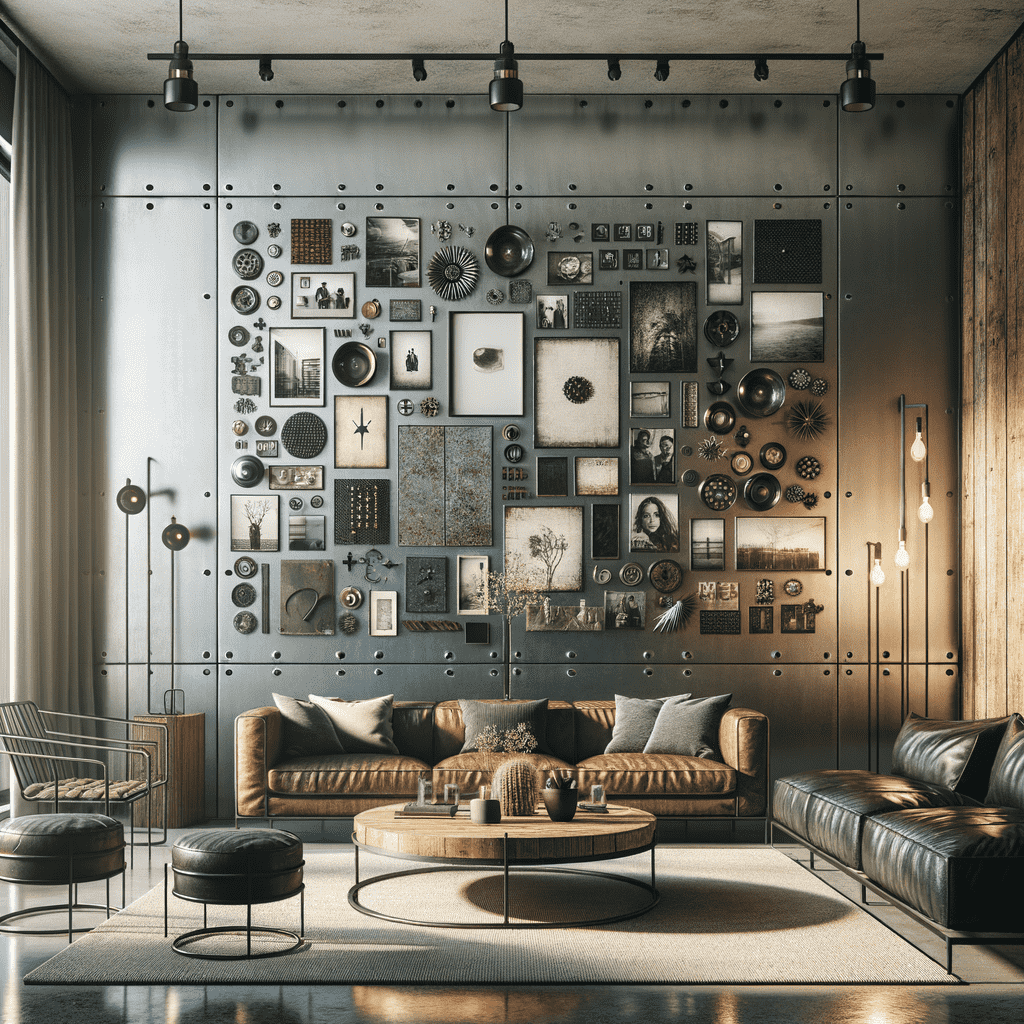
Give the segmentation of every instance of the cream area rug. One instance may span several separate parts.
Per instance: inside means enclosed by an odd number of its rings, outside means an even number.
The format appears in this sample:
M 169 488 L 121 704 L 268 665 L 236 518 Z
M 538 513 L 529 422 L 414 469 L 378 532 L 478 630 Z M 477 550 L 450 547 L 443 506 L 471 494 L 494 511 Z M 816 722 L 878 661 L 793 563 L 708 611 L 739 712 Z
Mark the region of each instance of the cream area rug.
M 300 949 L 282 956 L 246 961 L 196 960 L 177 955 L 163 936 L 163 887 L 155 889 L 27 975 L 27 984 L 355 984 L 359 983 L 486 984 L 755 984 L 955 983 L 935 962 L 777 850 L 741 847 L 668 847 L 657 850 L 658 906 L 642 916 L 612 925 L 462 930 L 396 923 L 367 916 L 350 907 L 347 896 L 354 879 L 354 852 L 321 852 L 306 844 L 305 941 Z M 461 870 L 408 875 L 363 888 L 359 900 L 370 908 L 423 921 L 494 922 L 501 921 L 502 873 Z M 511 881 L 512 920 L 552 923 L 584 917 L 609 917 L 650 901 L 645 891 L 595 874 L 512 872 Z M 299 930 L 299 898 L 253 907 L 253 924 Z M 202 906 L 170 898 L 170 937 L 202 926 Z M 593 865 L 595 871 L 615 872 L 650 881 L 650 853 Z M 409 863 L 365 854 L 360 855 L 360 879 L 413 867 Z M 245 907 L 209 907 L 209 925 L 245 924 Z M 219 944 L 244 951 L 244 941 L 228 934 Z

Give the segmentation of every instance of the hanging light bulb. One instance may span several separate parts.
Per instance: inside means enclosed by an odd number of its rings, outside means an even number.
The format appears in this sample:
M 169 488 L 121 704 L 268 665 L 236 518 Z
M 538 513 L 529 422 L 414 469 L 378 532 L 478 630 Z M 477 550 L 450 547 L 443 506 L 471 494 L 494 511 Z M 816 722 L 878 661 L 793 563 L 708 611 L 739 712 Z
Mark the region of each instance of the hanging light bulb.
M 877 588 L 884 584 L 885 580 L 885 574 L 881 564 L 881 559 L 876 557 L 870 573 L 870 582 Z
M 925 458 L 927 454 L 927 449 L 922 437 L 922 418 L 917 416 L 916 425 L 916 435 L 910 449 L 911 458 L 916 462 L 922 462 Z
M 934 517 L 934 510 L 929 501 L 930 485 L 926 480 L 922 485 L 922 502 L 918 510 L 918 517 L 921 523 L 926 525 L 930 523 Z
M 899 540 L 898 547 L 894 557 L 894 562 L 901 572 L 906 570 L 910 563 L 910 557 L 909 553 L 906 549 L 906 544 L 905 540 L 902 536 Z

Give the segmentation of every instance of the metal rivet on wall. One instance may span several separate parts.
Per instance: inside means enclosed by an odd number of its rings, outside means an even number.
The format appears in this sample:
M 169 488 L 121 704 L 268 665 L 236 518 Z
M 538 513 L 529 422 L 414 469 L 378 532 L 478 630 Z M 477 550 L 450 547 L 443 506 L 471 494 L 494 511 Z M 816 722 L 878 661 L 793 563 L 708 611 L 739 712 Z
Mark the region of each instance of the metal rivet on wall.
M 577 671 L 573 668 L 568 668 L 566 674 L 569 678 L 575 677 Z
M 379 660 L 385 658 L 385 652 L 381 650 L 374 651 L 374 658 Z
M 375 675 L 380 676 L 383 674 L 383 670 L 379 668 L 377 668 L 373 671 Z
M 566 652 L 566 657 L 569 659 L 574 659 L 577 657 L 577 653 L 571 650 Z

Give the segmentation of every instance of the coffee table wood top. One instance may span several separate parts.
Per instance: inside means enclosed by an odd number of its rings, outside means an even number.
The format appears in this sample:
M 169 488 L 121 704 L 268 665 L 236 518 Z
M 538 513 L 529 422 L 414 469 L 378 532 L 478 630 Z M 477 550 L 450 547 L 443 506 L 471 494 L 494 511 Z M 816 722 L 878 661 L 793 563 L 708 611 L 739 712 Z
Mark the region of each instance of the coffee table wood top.
M 610 804 L 608 815 L 579 811 L 571 822 L 553 822 L 540 806 L 531 817 L 503 817 L 499 823 L 486 825 L 472 823 L 465 811 L 453 818 L 394 817 L 403 804 L 394 804 L 363 811 L 354 817 L 354 837 L 361 847 L 393 857 L 413 859 L 421 858 L 473 862 L 502 862 L 504 834 L 508 832 L 508 857 L 510 863 L 541 864 L 624 856 L 650 848 L 654 843 L 656 820 L 652 813 Z

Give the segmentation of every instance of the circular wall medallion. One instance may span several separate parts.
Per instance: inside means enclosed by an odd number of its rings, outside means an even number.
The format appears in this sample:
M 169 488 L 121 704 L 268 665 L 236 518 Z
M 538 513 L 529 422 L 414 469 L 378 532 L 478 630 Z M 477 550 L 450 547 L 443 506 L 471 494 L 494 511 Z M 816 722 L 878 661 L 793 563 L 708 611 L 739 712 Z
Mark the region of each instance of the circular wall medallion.
M 255 429 L 258 434 L 265 437 L 274 434 L 277 429 L 277 424 L 273 417 L 266 415 L 260 415 L 255 422 Z
M 579 376 L 573 376 L 568 378 L 563 386 L 563 394 L 572 404 L 585 404 L 594 394 L 594 386 L 587 378 Z
M 766 368 L 757 368 L 748 372 L 739 382 L 736 393 L 737 399 L 742 408 L 751 416 L 767 417 L 772 415 L 780 409 L 785 401 L 786 385 L 781 376 L 773 370 Z
M 303 505 L 303 499 L 297 496 L 294 496 L 289 499 L 289 508 L 293 511 L 299 511 Z
M 644 580 L 644 570 L 638 563 L 632 562 L 628 562 L 621 567 L 619 571 L 619 579 L 624 585 L 634 587 L 639 585 Z
M 312 459 L 321 453 L 326 444 L 328 435 L 326 424 L 316 415 L 309 412 L 300 412 L 292 415 L 285 422 L 281 431 L 281 441 L 286 451 L 295 458 Z
M 235 606 L 242 608 L 248 607 L 255 602 L 257 595 L 255 588 L 250 583 L 240 583 L 233 588 L 231 596 L 231 600 Z
M 248 424 L 241 420 L 237 420 L 232 422 L 232 432 L 238 436 L 244 436 L 248 431 Z
M 339 382 L 349 387 L 359 387 L 368 384 L 373 378 L 376 368 L 376 358 L 372 349 L 363 343 L 350 341 L 340 346 L 332 360 L 332 371 Z
M 375 299 L 370 299 L 365 302 L 361 308 L 362 315 L 368 319 L 374 319 L 380 316 L 382 309 L 380 302 Z
M 782 493 L 781 484 L 775 476 L 769 473 L 758 473 L 747 480 L 744 486 L 744 500 L 752 510 L 762 512 L 773 508 L 780 500 Z
M 236 241 L 241 244 L 247 246 L 251 245 L 255 242 L 259 235 L 259 229 L 253 222 L 244 220 L 235 224 L 233 230 L 233 235 Z
M 276 270 L 272 270 L 266 276 L 266 280 L 267 284 L 273 287 L 278 287 L 283 283 L 284 277 L 282 272 Z
M 242 556 L 235 561 L 234 566 L 234 571 L 237 576 L 243 579 L 249 579 L 255 576 L 258 571 L 257 563 L 249 556 Z
M 521 228 L 511 225 L 496 228 L 487 239 L 484 252 L 486 264 L 491 271 L 500 276 L 512 278 L 526 270 L 534 259 L 534 245 L 528 233 Z
M 440 249 L 431 257 L 427 270 L 428 282 L 433 290 L 442 298 L 451 301 L 463 299 L 473 291 L 479 276 L 479 265 L 475 257 L 470 251 L 458 246 L 447 246 Z
M 733 472 L 741 476 L 746 475 L 753 468 L 753 461 L 751 456 L 745 451 L 741 451 L 734 454 L 730 464 Z
M 764 445 L 761 449 L 759 455 L 760 462 L 766 469 L 777 470 L 785 464 L 787 456 L 786 449 L 780 444 L 775 442 L 771 442 Z
M 271 244 L 268 248 L 268 255 L 273 258 L 279 258 L 282 254 L 283 251 L 281 246 L 277 244 Z
M 592 572 L 593 580 L 600 585 L 605 585 L 611 581 L 612 575 L 611 571 L 607 567 L 601 566 L 595 566 Z
M 504 451 L 504 458 L 510 463 L 515 464 L 521 462 L 525 454 L 522 446 L 518 444 L 509 444 Z
M 683 579 L 683 569 L 677 562 L 671 559 L 663 559 L 651 565 L 648 576 L 653 587 L 661 593 L 670 593 L 678 589 Z
M 798 391 L 807 390 L 812 381 L 811 375 L 805 368 L 798 368 L 791 371 L 788 377 L 788 383 L 791 388 Z
M 712 474 L 704 480 L 699 491 L 701 499 L 705 506 L 715 511 L 725 511 L 733 505 L 737 497 L 737 487 L 731 478 L 722 474 Z
M 234 627 L 239 633 L 247 635 L 253 633 L 257 627 L 258 622 L 254 614 L 248 611 L 243 611 L 236 614 L 233 621 Z
M 323 506 L 324 500 L 321 495 L 314 495 L 310 500 L 311 507 L 318 509 Z
M 412 415 L 415 410 L 415 404 L 408 398 L 402 399 L 397 403 L 397 409 L 399 413 L 405 416 Z
M 229 329 L 228 336 L 230 343 L 236 347 L 242 347 L 246 345 L 250 338 L 250 333 L 244 326 L 236 325 Z
M 731 431 L 736 421 L 736 416 L 733 408 L 728 402 L 716 402 L 709 405 L 704 416 L 705 426 L 715 434 L 723 435 Z
M 731 311 L 718 310 L 711 313 L 705 321 L 703 330 L 706 338 L 712 345 L 727 346 L 736 340 L 740 332 L 740 327 L 738 319 Z
M 340 226 L 340 230 L 343 236 L 348 237 L 353 237 L 357 232 L 356 226 L 350 222 L 345 222 Z
M 347 587 L 341 591 L 339 596 L 342 605 L 350 610 L 359 608 L 363 602 L 363 596 L 360 590 L 354 587 Z
M 235 253 L 232 260 L 232 266 L 238 276 L 245 280 L 252 280 L 261 275 L 263 268 L 263 258 L 255 249 L 242 249 Z
M 253 455 L 243 455 L 233 462 L 230 471 L 233 482 L 241 487 L 248 488 L 256 486 L 263 480 L 265 469 L 260 459 Z
M 700 481 L 700 476 L 697 470 L 691 469 L 687 469 L 683 474 L 681 479 L 683 484 L 690 487 L 696 486 Z
M 791 597 L 799 596 L 802 593 L 803 589 L 802 583 L 796 579 L 790 579 L 784 583 L 783 588 L 786 594 Z
M 506 424 L 502 430 L 502 435 L 506 441 L 517 441 L 521 434 L 519 426 L 515 424 Z
M 253 287 L 246 285 L 237 287 L 232 293 L 231 298 L 231 303 L 234 309 L 238 312 L 248 314 L 257 310 L 260 304 L 260 297 L 258 292 Z
M 821 473 L 821 464 L 816 458 L 809 456 L 802 456 L 795 465 L 795 470 L 800 477 L 807 480 L 813 480 Z
M 280 297 L 276 295 L 273 295 L 268 298 L 267 303 L 268 308 L 275 311 L 281 307 L 282 301 Z

